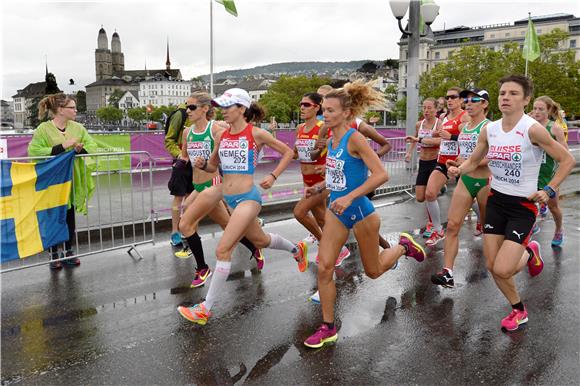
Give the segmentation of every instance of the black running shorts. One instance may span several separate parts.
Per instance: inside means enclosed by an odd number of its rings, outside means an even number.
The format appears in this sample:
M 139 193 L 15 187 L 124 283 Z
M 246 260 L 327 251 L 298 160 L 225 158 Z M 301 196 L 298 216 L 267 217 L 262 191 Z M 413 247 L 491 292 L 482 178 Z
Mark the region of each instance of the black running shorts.
M 435 168 L 437 164 L 437 160 L 436 159 L 432 160 L 424 161 L 419 159 L 419 167 L 417 176 L 416 181 L 416 185 L 421 186 L 426 186 L 430 175 Z
M 537 216 L 537 208 L 535 203 L 524 197 L 513 196 L 504 194 L 492 189 L 487 202 L 484 229 L 484 234 L 504 235 L 506 240 L 510 240 L 523 245 L 527 245 Z
M 171 196 L 183 197 L 190 193 L 194 190 L 193 181 L 193 171 L 192 166 L 190 162 L 179 159 L 174 159 L 173 161 L 171 177 L 168 183 L 168 186 Z

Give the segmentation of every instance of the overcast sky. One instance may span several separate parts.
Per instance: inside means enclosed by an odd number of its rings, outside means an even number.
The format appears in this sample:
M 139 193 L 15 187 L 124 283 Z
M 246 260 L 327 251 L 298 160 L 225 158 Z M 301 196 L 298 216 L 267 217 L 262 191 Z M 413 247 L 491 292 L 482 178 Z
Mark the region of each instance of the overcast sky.
M 166 40 L 169 39 L 172 68 L 180 68 L 184 79 L 209 73 L 209 0 L 102 0 L 88 1 L 2 0 L 0 4 L 2 99 L 10 99 L 18 90 L 30 83 L 44 80 L 45 55 L 48 59 L 49 71 L 54 73 L 61 88 L 68 92 L 77 91 L 95 80 L 94 54 L 99 28 L 103 25 L 110 40 L 115 30 L 119 33 L 125 58 L 125 69 L 143 69 L 146 62 L 149 69 L 165 67 Z M 234 18 L 220 5 L 214 2 L 215 72 L 288 61 L 346 61 L 350 60 L 398 58 L 399 32 L 387 0 L 235 0 L 239 16 Z M 562 12 L 580 16 L 580 7 L 577 0 L 508 0 L 474 1 L 436 0 L 441 7 L 440 13 L 433 26 L 435 30 L 463 25 L 472 26 L 511 22 L 531 15 L 543 15 Z M 76 86 L 68 87 L 69 78 L 75 79 Z

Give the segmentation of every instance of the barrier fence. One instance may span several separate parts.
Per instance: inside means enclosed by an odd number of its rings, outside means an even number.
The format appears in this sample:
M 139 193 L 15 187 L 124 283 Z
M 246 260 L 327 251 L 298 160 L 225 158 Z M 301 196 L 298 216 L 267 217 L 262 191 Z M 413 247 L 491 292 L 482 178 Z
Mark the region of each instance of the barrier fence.
M 153 200 L 153 173 L 155 162 L 149 153 L 144 151 L 124 152 L 77 155 L 75 173 L 81 173 L 73 179 L 72 195 L 75 191 L 75 181 L 82 181 L 82 191 L 88 192 L 92 181 L 94 185 L 93 194 L 84 196 L 86 203 L 86 214 L 75 213 L 76 230 L 74 238 L 71 242 L 75 256 L 68 257 L 81 257 L 125 248 L 132 258 L 134 254 L 143 259 L 136 246 L 150 243 L 155 245 L 155 214 Z M 48 256 L 45 252 L 35 256 L 3 263 L 1 273 L 48 264 Z M 33 162 L 51 157 L 21 157 L 8 160 L 22 162 Z M 137 160 L 133 166 L 125 161 L 128 159 Z M 62 258 L 57 261 L 67 260 Z

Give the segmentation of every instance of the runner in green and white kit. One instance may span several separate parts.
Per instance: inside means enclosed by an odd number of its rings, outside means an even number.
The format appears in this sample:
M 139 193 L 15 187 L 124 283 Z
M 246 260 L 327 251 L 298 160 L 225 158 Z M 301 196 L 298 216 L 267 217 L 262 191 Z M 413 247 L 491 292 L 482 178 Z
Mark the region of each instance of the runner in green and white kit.
M 489 192 L 489 182 L 490 171 L 487 165 L 488 161 L 485 157 L 479 164 L 475 170 L 469 173 L 462 175 L 455 189 L 449 206 L 447 231 L 444 248 L 444 266 L 441 271 L 431 276 L 432 283 L 450 288 L 454 287 L 453 268 L 458 251 L 459 241 L 458 236 L 465 216 L 469 211 L 475 198 L 477 199 L 482 223 L 485 215 L 485 209 Z M 487 91 L 474 88 L 465 90 L 459 94 L 466 106 L 466 110 L 470 118 L 470 122 L 464 124 L 458 138 L 460 154 L 456 160 L 447 160 L 447 167 L 459 165 L 469 158 L 476 146 L 481 129 L 486 126 L 489 121 L 486 117 L 489 104 L 489 95 Z
M 558 104 L 553 101 L 549 96 L 541 96 L 535 99 L 533 109 L 532 115 L 541 125 L 545 127 L 553 138 L 567 149 L 567 144 L 563 128 L 557 122 L 560 113 Z M 562 212 L 559 206 L 559 197 L 557 192 L 556 196 L 548 201 L 547 206 L 552 214 L 555 224 L 555 232 L 551 244 L 554 248 L 563 245 L 563 230 L 562 226 L 563 218 Z M 558 166 L 555 160 L 544 152 L 538 178 L 538 190 L 546 186 L 553 177 L 556 171 Z M 534 234 L 540 230 L 537 221 L 534 228 Z

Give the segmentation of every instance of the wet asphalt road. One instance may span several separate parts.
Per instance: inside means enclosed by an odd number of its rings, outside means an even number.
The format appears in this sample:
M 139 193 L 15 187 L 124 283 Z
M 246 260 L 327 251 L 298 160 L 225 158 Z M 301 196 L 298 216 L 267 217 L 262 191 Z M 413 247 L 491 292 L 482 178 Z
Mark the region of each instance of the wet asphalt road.
M 465 221 L 455 272 L 456 288 L 447 290 L 432 285 L 428 277 L 441 267 L 442 243 L 433 249 L 424 263 L 403 259 L 397 269 L 374 281 L 365 276 L 356 250 L 337 272 L 337 322 L 340 334 L 337 344 L 318 350 L 307 349 L 302 343 L 321 321 L 319 307 L 306 300 L 316 287 L 316 266 L 312 263 L 306 273 L 299 273 L 290 255 L 268 250 L 265 270 L 259 274 L 243 249 L 237 251 L 231 275 L 210 322 L 204 327 L 191 324 L 176 313 L 176 306 L 202 300 L 208 288 L 188 289 L 193 272 L 192 261 L 173 258 L 168 242 L 139 247 L 145 258 L 138 262 L 122 251 L 85 258 L 80 267 L 51 273 L 47 266 L 4 274 L 2 279 L 1 354 L 2 383 L 83 385 L 106 384 L 290 384 L 553 384 L 558 385 L 577 384 L 580 377 L 580 337 L 578 333 L 580 280 L 580 195 L 563 199 L 566 242 L 562 250 L 552 250 L 549 245 L 554 229 L 553 220 L 546 220 L 538 237 L 546 264 L 542 274 L 531 279 L 525 271 L 517 276 L 517 284 L 529 313 L 529 324 L 515 333 L 501 333 L 499 323 L 510 309 L 485 268 L 480 238 L 471 237 L 476 221 Z M 379 209 L 383 233 L 413 230 L 423 223 L 424 207 L 408 201 Z M 307 234 L 294 220 L 267 223 L 266 231 L 278 232 L 296 242 Z M 208 234 L 210 227 L 201 230 L 210 267 L 216 263 L 213 254 L 218 234 Z M 441 199 L 442 213 L 447 211 L 449 196 Z M 385 205 L 394 198 L 387 198 L 374 204 Z M 314 247 L 309 259 L 316 257 Z

